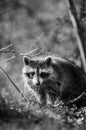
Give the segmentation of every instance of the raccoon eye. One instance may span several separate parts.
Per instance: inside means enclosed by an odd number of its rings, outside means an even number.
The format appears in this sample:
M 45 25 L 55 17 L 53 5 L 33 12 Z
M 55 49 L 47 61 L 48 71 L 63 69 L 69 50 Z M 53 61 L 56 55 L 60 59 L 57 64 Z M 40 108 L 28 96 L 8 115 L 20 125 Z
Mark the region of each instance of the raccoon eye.
M 33 72 L 29 72 L 31 73 L 25 73 L 27 77 L 32 78 L 33 78 L 33 77 L 35 73 Z
M 41 78 L 45 78 L 49 77 L 50 74 L 45 72 L 41 72 L 40 76 Z

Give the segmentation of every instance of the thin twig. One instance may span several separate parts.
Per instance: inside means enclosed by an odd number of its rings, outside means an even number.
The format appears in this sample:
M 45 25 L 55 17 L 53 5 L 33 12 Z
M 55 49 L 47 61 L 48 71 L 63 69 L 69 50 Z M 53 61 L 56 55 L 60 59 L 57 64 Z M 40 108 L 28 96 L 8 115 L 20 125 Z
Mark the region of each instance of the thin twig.
M 22 53 L 22 52 L 19 53 L 14 50 L 15 49 L 11 50 L 5 50 L 9 47 L 7 46 L 4 48 L 0 49 L 0 53 L 11 53 L 22 56 L 26 56 L 27 55 L 28 56 L 41 50 L 39 49 L 41 48 L 37 48 L 29 52 Z M 11 46 L 11 45 L 10 44 L 10 46 Z
M 15 84 L 12 80 L 4 70 L 0 65 L 0 69 L 4 75 L 12 84 L 17 90 L 25 100 L 27 103 L 28 101 L 21 91 L 20 90 Z
M 35 51 L 35 54 L 37 50 L 37 52 L 40 51 L 40 48 L 37 48 L 29 52 L 23 53 L 18 53 L 23 56 L 28 55 L 28 56 L 34 53 Z
M 0 49 L 0 52 L 4 51 L 10 47 L 14 45 L 12 44 L 9 45 L 5 47 Z
M 30 55 L 36 53 L 34 54 L 39 53 L 40 53 L 40 48 L 37 48 L 29 52 L 25 52 L 25 53 L 20 52 L 20 53 L 15 50 L 14 49 L 10 51 L 11 50 L 6 50 L 10 47 L 14 45 L 12 44 L 9 45 L 5 47 L 0 49 L 0 53 L 12 53 L 16 55 L 25 56 L 25 55 L 30 56 Z M 41 37 L 42 37 L 44 33 L 41 33 L 39 37 L 33 42 L 33 44 L 39 41 Z
M 53 107 L 58 107 L 62 106 L 63 102 L 61 100 L 60 103 L 53 105 Z
M 15 55 L 15 53 L 13 56 L 7 59 L 6 58 L 6 62 L 9 62 L 16 58 Z
M 32 44 L 33 44 L 39 41 L 44 34 L 45 33 L 41 33 L 37 38 Z
M 86 93 L 84 92 L 76 98 L 74 98 L 74 99 L 67 102 L 69 105 L 69 103 L 73 103 L 77 101 L 83 97 L 84 96 L 86 96 Z

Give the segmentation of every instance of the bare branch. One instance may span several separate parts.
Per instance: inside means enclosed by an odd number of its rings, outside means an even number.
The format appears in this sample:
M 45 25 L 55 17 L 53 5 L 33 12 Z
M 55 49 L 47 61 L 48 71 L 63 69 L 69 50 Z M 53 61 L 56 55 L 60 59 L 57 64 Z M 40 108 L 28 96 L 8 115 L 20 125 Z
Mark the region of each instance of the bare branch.
M 63 105 L 63 102 L 61 100 L 59 103 L 52 106 L 53 107 L 59 107 Z
M 29 52 L 22 53 L 22 52 L 19 53 L 14 50 L 15 49 L 11 50 L 4 50 L 9 47 L 7 46 L 4 48 L 0 49 L 0 53 L 11 53 L 22 56 L 28 55 L 28 56 L 32 54 L 34 54 L 34 56 L 37 52 L 38 54 L 41 49 L 39 48 L 37 48 Z
M 0 69 L 1 71 L 4 75 L 12 84 L 17 90 L 25 100 L 27 103 L 28 101 L 21 91 L 20 90 L 15 84 L 12 80 L 4 70 L 0 65 Z
M 23 53 L 19 53 L 19 55 L 23 56 L 28 55 L 28 56 L 34 53 L 35 51 L 35 53 L 39 51 L 39 48 L 37 48 L 33 50 L 32 51 Z
M 35 40 L 35 43 L 40 40 L 40 39 L 44 34 L 45 33 L 41 33 L 39 37 Z
M 15 55 L 15 53 L 13 56 L 7 59 L 6 58 L 6 62 L 9 62 L 16 58 Z
M 20 53 L 15 50 L 15 49 L 10 50 L 6 50 L 10 47 L 14 45 L 12 44 L 9 45 L 5 47 L 0 49 L 0 53 L 14 53 L 12 54 L 23 56 L 28 55 L 28 56 L 37 54 L 37 55 L 42 52 L 39 52 L 42 50 L 39 48 L 37 48 L 31 51 L 23 53 L 21 51 Z M 34 42 L 35 44 L 38 40 L 39 42 L 39 39 L 43 36 L 43 32 Z
M 10 47 L 14 45 L 12 44 L 9 45 L 5 47 L 0 49 L 0 52 L 4 51 Z
M 13 53 L 14 55 L 15 51 L 13 50 L 3 50 L 3 47 L 0 51 L 0 53 Z M 19 54 L 19 53 L 18 52 L 18 54 Z
M 76 98 L 74 98 L 74 99 L 69 101 L 69 102 L 66 103 L 70 104 L 68 103 L 73 103 L 77 101 L 83 97 L 84 95 L 86 98 L 86 93 L 84 92 Z
M 76 36 L 77 43 L 80 53 L 81 58 L 83 65 L 84 70 L 86 73 L 86 63 L 84 49 L 82 45 L 84 40 L 83 39 L 82 33 L 80 29 L 81 29 L 81 27 L 79 23 L 79 19 L 78 21 L 76 10 L 74 5 L 73 0 L 65 0 L 66 5 L 68 9 L 69 15 L 70 18 L 73 26 L 74 35 Z

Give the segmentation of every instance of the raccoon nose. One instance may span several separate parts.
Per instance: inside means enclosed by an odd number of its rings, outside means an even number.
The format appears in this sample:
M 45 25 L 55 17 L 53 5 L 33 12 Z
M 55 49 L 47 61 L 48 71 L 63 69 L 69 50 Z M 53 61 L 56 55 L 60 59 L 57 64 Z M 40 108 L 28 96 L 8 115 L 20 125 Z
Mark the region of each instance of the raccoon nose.
M 36 81 L 36 85 L 40 85 L 40 84 L 39 80 L 37 83 Z

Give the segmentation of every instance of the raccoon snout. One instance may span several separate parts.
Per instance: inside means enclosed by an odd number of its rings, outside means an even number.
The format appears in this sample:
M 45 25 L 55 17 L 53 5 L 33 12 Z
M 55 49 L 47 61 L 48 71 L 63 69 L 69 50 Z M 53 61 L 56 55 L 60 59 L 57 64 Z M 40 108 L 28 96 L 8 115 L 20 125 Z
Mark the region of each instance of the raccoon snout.
M 33 80 L 33 84 L 36 86 L 38 86 L 42 84 L 42 81 L 39 79 L 34 78 Z
M 37 83 L 36 81 L 36 85 L 40 85 L 40 84 L 39 80 Z
M 40 81 L 37 81 L 33 82 L 34 86 L 39 86 L 40 85 Z

